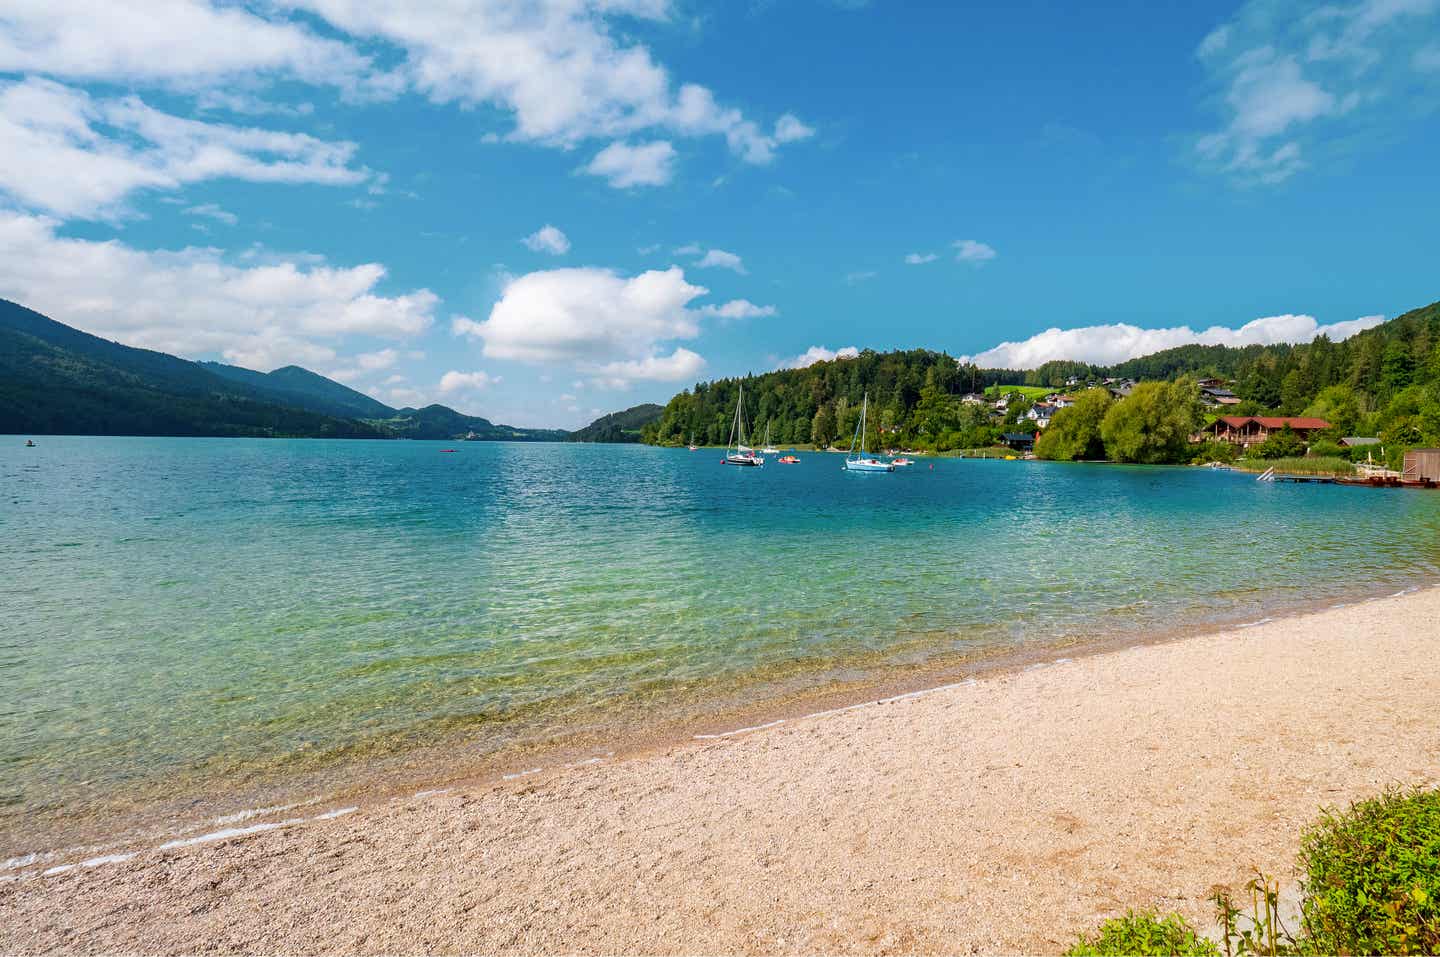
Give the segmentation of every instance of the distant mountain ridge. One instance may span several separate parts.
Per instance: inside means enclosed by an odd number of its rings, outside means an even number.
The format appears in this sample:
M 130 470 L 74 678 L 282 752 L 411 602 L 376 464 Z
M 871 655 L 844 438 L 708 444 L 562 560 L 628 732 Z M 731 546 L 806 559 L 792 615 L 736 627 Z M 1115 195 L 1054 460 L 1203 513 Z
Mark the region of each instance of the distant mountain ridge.
M 298 366 L 290 365 L 265 373 L 212 361 L 202 361 L 199 365 L 215 374 L 243 383 L 274 397 L 277 401 L 329 415 L 366 419 L 381 419 L 391 417 L 396 410 L 363 393 Z
M 386 438 L 563 441 L 571 434 L 564 430 L 518 428 L 467 415 L 437 404 L 421 409 L 396 409 L 321 375 L 294 365 L 264 373 L 216 362 L 195 362 L 159 352 L 127 346 L 80 331 L 11 301 L 0 299 L 0 433 L 126 435 Z
M 608 414 L 569 434 L 568 440 L 576 442 L 609 443 L 637 443 L 641 441 L 643 428 L 659 420 L 664 411 L 664 407 L 653 403 L 645 403 L 624 410 Z
M 94 434 L 117 435 L 386 437 L 380 429 L 363 422 L 285 405 L 261 389 L 216 375 L 196 363 L 160 352 L 126 346 L 79 331 L 10 301 L 0 299 L 0 432 L 42 434 Z

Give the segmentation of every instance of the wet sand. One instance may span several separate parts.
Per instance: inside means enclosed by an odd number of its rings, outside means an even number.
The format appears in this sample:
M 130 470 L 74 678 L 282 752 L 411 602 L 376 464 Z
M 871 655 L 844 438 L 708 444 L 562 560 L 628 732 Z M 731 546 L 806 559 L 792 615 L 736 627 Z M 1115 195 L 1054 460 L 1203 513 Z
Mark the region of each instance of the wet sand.
M 1288 879 L 1301 828 L 1319 808 L 1370 795 L 1390 783 L 1440 783 L 1440 588 L 1254 626 L 1100 654 L 616 759 L 347 808 L 315 805 L 229 823 L 227 836 L 169 847 L 152 842 L 46 860 L 0 872 L 0 952 L 236 952 L 371 953 L 472 952 L 1057 952 L 1099 920 L 1133 906 L 1161 906 L 1208 924 L 1211 885 L 1241 885 L 1259 867 Z

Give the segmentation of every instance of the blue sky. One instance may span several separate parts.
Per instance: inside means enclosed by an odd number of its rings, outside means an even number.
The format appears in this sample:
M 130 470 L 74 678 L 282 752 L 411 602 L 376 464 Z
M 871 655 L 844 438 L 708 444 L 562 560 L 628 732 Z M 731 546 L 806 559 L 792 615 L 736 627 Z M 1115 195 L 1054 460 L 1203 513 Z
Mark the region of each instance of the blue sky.
M 970 10 L 954 4 L 810 0 L 704 3 L 693 0 L 466 0 L 418 5 L 392 0 L 302 0 L 248 4 L 171 0 L 122 5 L 52 1 L 7 3 L 0 24 L 0 293 L 73 325 L 123 342 L 266 369 L 298 362 L 399 406 L 437 401 L 514 425 L 577 427 L 601 412 L 665 398 L 698 379 L 774 368 L 852 348 L 933 347 L 996 365 L 1028 366 L 1059 356 L 1109 362 L 1188 341 L 1306 341 L 1320 328 L 1337 338 L 1436 298 L 1440 71 L 1440 0 L 1202 5 L 1014 3 Z

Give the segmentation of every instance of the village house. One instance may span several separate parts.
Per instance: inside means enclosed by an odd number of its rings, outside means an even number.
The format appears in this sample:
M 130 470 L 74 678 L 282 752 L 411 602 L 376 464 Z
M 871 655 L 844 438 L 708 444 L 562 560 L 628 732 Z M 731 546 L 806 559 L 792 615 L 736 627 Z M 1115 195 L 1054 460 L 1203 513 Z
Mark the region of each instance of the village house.
M 1067 394 L 1061 394 L 1055 396 L 1050 404 L 1057 409 L 1072 407 L 1075 403 L 1075 398 Z
M 1262 443 L 1288 425 L 1295 434 L 1308 443 L 1314 434 L 1329 428 L 1331 424 L 1323 419 L 1304 417 L 1235 416 L 1222 416 L 1205 428 L 1205 432 L 1215 439 L 1238 445 L 1245 448 Z
M 1209 407 L 1236 405 L 1242 401 L 1233 391 L 1218 385 L 1200 385 L 1200 396 L 1202 403 Z
M 1055 410 L 1054 406 L 1044 403 L 1035 403 L 1025 414 L 1025 418 L 1036 423 L 1040 429 L 1048 428 L 1051 419 Z

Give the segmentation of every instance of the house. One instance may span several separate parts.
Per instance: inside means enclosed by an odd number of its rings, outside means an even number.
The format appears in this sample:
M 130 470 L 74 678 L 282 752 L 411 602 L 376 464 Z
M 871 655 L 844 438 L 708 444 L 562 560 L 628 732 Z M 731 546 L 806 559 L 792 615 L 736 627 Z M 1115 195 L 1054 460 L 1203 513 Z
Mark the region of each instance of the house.
M 1322 419 L 1305 417 L 1222 416 L 1206 427 L 1205 432 L 1217 440 L 1229 442 L 1245 448 L 1262 443 L 1288 425 L 1301 439 L 1308 442 L 1315 433 L 1331 428 L 1330 423 Z
M 1363 437 L 1351 436 L 1340 438 L 1339 443 L 1342 447 L 1351 448 L 1373 446 L 1379 445 L 1380 439 L 1376 437 Z
M 970 393 L 962 396 L 961 401 L 966 404 L 982 405 L 986 404 L 987 400 L 982 394 Z
M 1025 414 L 1025 418 L 1036 423 L 1039 428 L 1043 429 L 1048 427 L 1055 410 L 1054 406 L 1042 402 L 1034 404 Z
M 1113 398 L 1118 399 L 1128 397 L 1134 389 L 1135 381 L 1127 378 L 1128 379 L 1107 379 L 1105 383 L 1108 390 Z
M 1239 404 L 1242 400 L 1230 390 L 1219 386 L 1213 386 L 1200 385 L 1200 396 L 1202 403 L 1210 407 L 1233 405 Z
M 1223 387 L 1226 384 L 1224 380 L 1216 378 L 1205 378 L 1197 381 L 1197 386 L 1202 389 Z
M 1033 450 L 1035 437 L 1033 433 L 1005 433 L 1001 436 L 1003 444 L 1014 450 L 1027 452 Z
M 1066 394 L 1062 394 L 1056 396 L 1051 404 L 1057 409 L 1072 407 L 1075 403 L 1075 399 L 1072 395 Z

